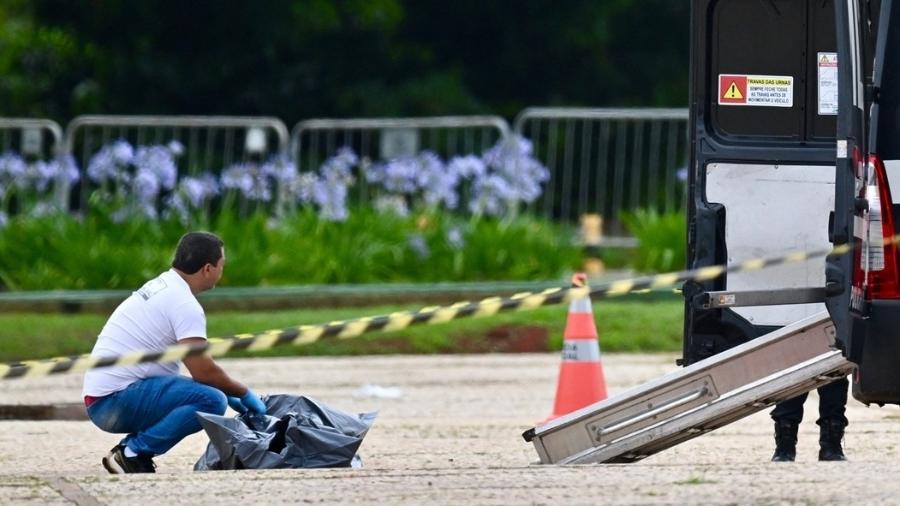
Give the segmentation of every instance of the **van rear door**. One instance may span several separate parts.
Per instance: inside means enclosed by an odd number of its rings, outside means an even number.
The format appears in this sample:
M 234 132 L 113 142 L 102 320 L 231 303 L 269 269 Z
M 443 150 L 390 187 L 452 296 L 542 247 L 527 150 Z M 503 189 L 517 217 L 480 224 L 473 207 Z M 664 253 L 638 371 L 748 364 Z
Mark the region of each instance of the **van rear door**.
M 792 251 L 828 249 L 828 216 L 834 208 L 835 140 L 837 109 L 835 3 L 844 4 L 846 0 L 694 0 L 692 5 L 691 56 L 691 162 L 689 170 L 688 229 L 688 268 L 698 268 L 784 254 Z M 728 274 L 715 280 L 685 283 L 685 326 L 682 365 L 689 364 L 824 310 L 825 260 L 818 258 L 762 270 Z M 715 296 L 723 291 L 736 296 Z

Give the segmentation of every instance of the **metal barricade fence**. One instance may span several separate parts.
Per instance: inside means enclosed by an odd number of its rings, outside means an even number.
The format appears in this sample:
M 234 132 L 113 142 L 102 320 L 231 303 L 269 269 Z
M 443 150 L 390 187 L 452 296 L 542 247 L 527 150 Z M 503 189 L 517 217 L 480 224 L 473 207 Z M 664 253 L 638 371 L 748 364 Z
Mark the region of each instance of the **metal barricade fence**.
M 314 171 L 329 157 L 342 147 L 350 147 L 363 161 L 363 165 L 400 156 L 413 155 L 425 150 L 432 151 L 446 160 L 454 156 L 479 155 L 508 135 L 510 130 L 507 122 L 499 116 L 445 116 L 439 117 L 404 118 L 336 119 L 311 119 L 298 122 L 293 128 L 291 137 L 293 158 L 299 171 Z M 365 178 L 360 178 L 356 185 L 359 204 L 367 202 L 369 196 Z
M 21 157 L 25 162 L 49 161 L 54 159 L 63 153 L 63 131 L 59 124 L 52 120 L 40 118 L 0 118 L 0 155 L 12 155 Z M 65 208 L 67 201 L 65 197 L 65 183 L 57 181 L 53 190 L 55 195 L 51 197 L 57 207 Z M 7 210 L 0 208 L 0 213 Z
M 162 144 L 177 141 L 183 146 L 184 152 L 179 158 L 178 165 L 182 175 L 194 175 L 207 171 L 218 173 L 225 167 L 238 162 L 261 161 L 275 154 L 288 154 L 289 134 L 287 128 L 280 119 L 269 117 L 190 116 L 141 116 L 90 115 L 77 117 L 67 125 L 65 150 L 74 156 L 79 166 L 85 171 L 92 156 L 105 146 L 117 140 L 124 140 L 135 146 Z M 85 202 L 89 188 L 89 184 L 81 184 L 80 202 Z
M 58 155 L 62 146 L 63 134 L 61 127 L 54 121 L 47 119 L 21 118 L 0 118 L 0 153 L 13 152 L 27 159 L 42 159 L 46 160 Z
M 267 117 L 185 116 L 90 116 L 76 117 L 68 126 L 64 137 L 59 125 L 49 120 L 0 118 L 0 153 L 12 151 L 28 159 L 48 159 L 58 154 L 71 154 L 84 173 L 90 158 L 105 145 L 122 138 L 134 145 L 165 144 L 174 140 L 183 144 L 184 152 L 178 163 L 181 173 L 193 175 L 205 171 L 218 172 L 232 163 L 265 159 L 274 154 L 290 154 L 300 171 L 314 170 L 340 147 L 348 146 L 368 163 L 430 150 L 447 159 L 457 155 L 480 154 L 511 132 L 506 120 L 496 116 L 457 116 L 412 118 L 314 119 L 297 122 L 290 135 L 280 119 Z M 675 173 L 687 164 L 687 109 L 627 109 L 527 108 L 516 117 L 513 131 L 533 142 L 535 156 L 550 169 L 551 176 L 540 199 L 530 207 L 537 215 L 574 222 L 587 212 L 603 216 L 603 232 L 610 244 L 625 232 L 620 218 L 623 211 L 646 207 L 663 212 L 679 210 L 683 204 L 685 186 Z M 90 189 L 83 177 L 75 205 L 85 201 Z M 357 184 L 359 203 L 367 202 L 367 188 L 363 177 Z M 60 189 L 60 199 L 65 202 L 66 189 Z
M 536 214 L 567 221 L 576 221 L 587 212 L 602 215 L 605 242 L 610 245 L 630 245 L 620 218 L 623 211 L 645 208 L 665 212 L 682 210 L 685 196 L 685 184 L 676 172 L 687 166 L 688 152 L 688 109 L 606 109 L 568 108 L 527 108 L 518 115 L 514 124 L 514 132 L 533 141 L 535 156 L 550 169 L 551 176 L 541 197 L 532 207 Z

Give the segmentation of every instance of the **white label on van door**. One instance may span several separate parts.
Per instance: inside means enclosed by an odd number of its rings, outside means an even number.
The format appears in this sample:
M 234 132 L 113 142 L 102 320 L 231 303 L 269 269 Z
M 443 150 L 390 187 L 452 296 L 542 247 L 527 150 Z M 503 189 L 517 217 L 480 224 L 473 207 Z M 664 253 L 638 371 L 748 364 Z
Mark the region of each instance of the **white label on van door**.
M 745 75 L 719 74 L 719 88 L 718 101 L 719 105 L 759 106 L 782 107 L 793 107 L 793 76 Z
M 848 142 L 846 139 L 836 140 L 836 158 L 847 158 L 848 154 Z
M 817 55 L 818 79 L 818 115 L 836 115 L 838 111 L 838 94 L 837 53 L 831 52 L 819 52 Z

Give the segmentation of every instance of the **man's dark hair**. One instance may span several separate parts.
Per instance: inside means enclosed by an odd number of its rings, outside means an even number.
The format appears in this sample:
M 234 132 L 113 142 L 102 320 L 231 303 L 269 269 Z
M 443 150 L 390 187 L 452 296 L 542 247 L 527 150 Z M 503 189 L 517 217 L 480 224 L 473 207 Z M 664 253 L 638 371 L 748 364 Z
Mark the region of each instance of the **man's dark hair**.
M 187 274 L 194 274 L 207 264 L 216 265 L 222 256 L 222 250 L 224 243 L 218 236 L 207 232 L 189 232 L 182 236 L 177 246 L 174 258 L 172 262 L 172 267 Z

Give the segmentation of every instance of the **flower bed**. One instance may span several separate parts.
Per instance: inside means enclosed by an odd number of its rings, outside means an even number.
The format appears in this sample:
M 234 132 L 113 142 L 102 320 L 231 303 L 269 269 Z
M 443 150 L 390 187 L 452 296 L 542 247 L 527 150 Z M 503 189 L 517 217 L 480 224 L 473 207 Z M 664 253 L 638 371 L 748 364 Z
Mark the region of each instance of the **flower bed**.
M 223 284 L 234 286 L 411 281 L 523 280 L 552 278 L 578 266 L 582 257 L 571 228 L 521 214 L 519 209 L 538 197 L 549 172 L 531 156 L 530 142 L 516 137 L 504 140 L 482 154 L 443 160 L 431 151 L 380 162 L 359 159 L 350 149 L 341 148 L 315 171 L 299 173 L 291 160 L 278 156 L 264 161 L 235 163 L 214 173 L 192 167 L 179 177 L 179 163 L 184 147 L 174 141 L 164 145 L 133 146 L 121 139 L 103 147 L 87 161 L 80 194 L 88 196 L 77 211 L 64 209 L 53 186 L 67 188 L 80 180 L 71 158 L 55 163 L 53 172 L 36 170 L 42 162 L 26 163 L 9 153 L 1 160 L 0 283 L 7 290 L 133 288 L 168 264 L 176 239 L 188 229 L 207 229 L 220 234 L 226 241 L 228 264 Z M 364 183 L 371 201 L 350 206 L 360 185 Z

